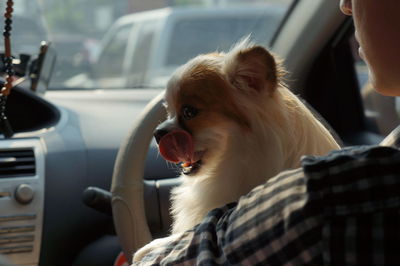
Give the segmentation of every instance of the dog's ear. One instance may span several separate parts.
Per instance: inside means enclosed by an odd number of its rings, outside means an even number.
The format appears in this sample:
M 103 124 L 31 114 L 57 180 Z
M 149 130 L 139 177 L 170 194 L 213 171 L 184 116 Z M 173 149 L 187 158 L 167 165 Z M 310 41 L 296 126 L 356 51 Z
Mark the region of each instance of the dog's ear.
M 258 91 L 267 90 L 272 94 L 277 86 L 280 73 L 280 68 L 275 60 L 274 56 L 261 46 L 253 46 L 251 47 L 243 47 L 245 48 L 236 47 L 229 53 L 225 66 L 225 71 L 232 85 L 241 90 L 249 88 Z

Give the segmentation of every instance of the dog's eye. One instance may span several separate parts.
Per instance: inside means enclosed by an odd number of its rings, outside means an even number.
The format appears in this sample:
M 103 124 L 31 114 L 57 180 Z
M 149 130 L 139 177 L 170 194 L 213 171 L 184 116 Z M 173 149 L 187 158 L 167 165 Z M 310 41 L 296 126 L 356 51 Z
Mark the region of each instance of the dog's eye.
M 195 107 L 188 105 L 184 105 L 182 108 L 182 115 L 185 120 L 189 120 L 195 117 L 198 113 L 198 109 L 195 108 Z

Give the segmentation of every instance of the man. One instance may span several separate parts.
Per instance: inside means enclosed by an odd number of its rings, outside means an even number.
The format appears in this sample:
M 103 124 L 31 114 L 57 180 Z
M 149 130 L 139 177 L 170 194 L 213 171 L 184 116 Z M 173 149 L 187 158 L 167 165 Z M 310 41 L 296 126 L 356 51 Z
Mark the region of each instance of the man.
M 333 152 L 325 157 L 306 157 L 302 162 L 302 168 L 282 173 L 253 190 L 236 204 L 230 204 L 222 208 L 211 211 L 203 221 L 195 228 L 182 234 L 173 235 L 170 244 L 149 253 L 139 262 L 133 264 L 154 264 L 185 265 L 189 264 L 214 265 L 321 265 L 325 264 L 336 265 L 400 265 L 400 254 L 399 250 L 400 236 L 400 151 L 394 148 L 384 147 L 354 147 Z M 360 55 L 366 62 L 370 70 L 370 78 L 373 86 L 379 93 L 400 97 L 400 0 L 341 0 L 340 7 L 343 13 L 353 16 L 356 29 L 356 35 L 360 45 Z

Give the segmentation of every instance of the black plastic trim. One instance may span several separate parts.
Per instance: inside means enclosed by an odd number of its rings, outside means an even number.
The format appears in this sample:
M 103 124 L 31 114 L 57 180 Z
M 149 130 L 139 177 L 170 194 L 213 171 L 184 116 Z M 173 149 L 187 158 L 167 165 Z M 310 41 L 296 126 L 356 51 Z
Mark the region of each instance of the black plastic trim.
M 7 101 L 6 110 L 6 115 L 13 129 L 14 133 L 18 133 L 35 131 L 52 127 L 60 120 L 60 111 L 53 105 L 41 97 L 31 92 L 18 87 L 12 89 Z

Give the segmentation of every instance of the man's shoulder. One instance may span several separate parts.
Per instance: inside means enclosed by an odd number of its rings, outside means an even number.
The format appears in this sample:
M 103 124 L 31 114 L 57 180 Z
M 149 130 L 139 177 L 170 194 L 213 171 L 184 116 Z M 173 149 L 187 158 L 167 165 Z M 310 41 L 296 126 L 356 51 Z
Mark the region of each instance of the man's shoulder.
M 325 207 L 325 214 L 336 216 L 354 214 L 363 214 L 400 207 L 400 150 L 395 148 L 380 146 L 362 146 L 360 147 L 352 147 L 332 152 L 328 155 L 323 157 L 309 156 L 302 158 L 302 164 L 303 170 L 307 180 L 306 184 L 308 192 L 311 196 L 320 199 L 323 203 Z
M 400 150 L 396 148 L 384 146 L 356 146 L 352 147 L 348 147 L 330 152 L 327 156 L 304 156 L 302 159 L 302 166 L 305 172 L 311 175 L 331 171 L 335 169 L 343 168 L 343 171 L 347 169 L 356 168 L 371 165 L 369 164 L 378 165 L 389 165 L 398 163 L 400 160 Z
M 309 201 L 307 210 L 311 213 L 318 212 L 323 218 L 321 238 L 323 244 L 322 257 L 325 263 L 331 265 L 363 265 L 368 264 L 385 265 L 398 265 L 399 259 L 397 246 L 400 236 L 397 232 L 400 219 L 400 151 L 395 148 L 380 146 L 364 146 L 347 148 L 339 151 L 335 151 L 326 156 L 320 157 L 304 157 L 302 161 L 303 171 L 305 176 L 307 193 Z

